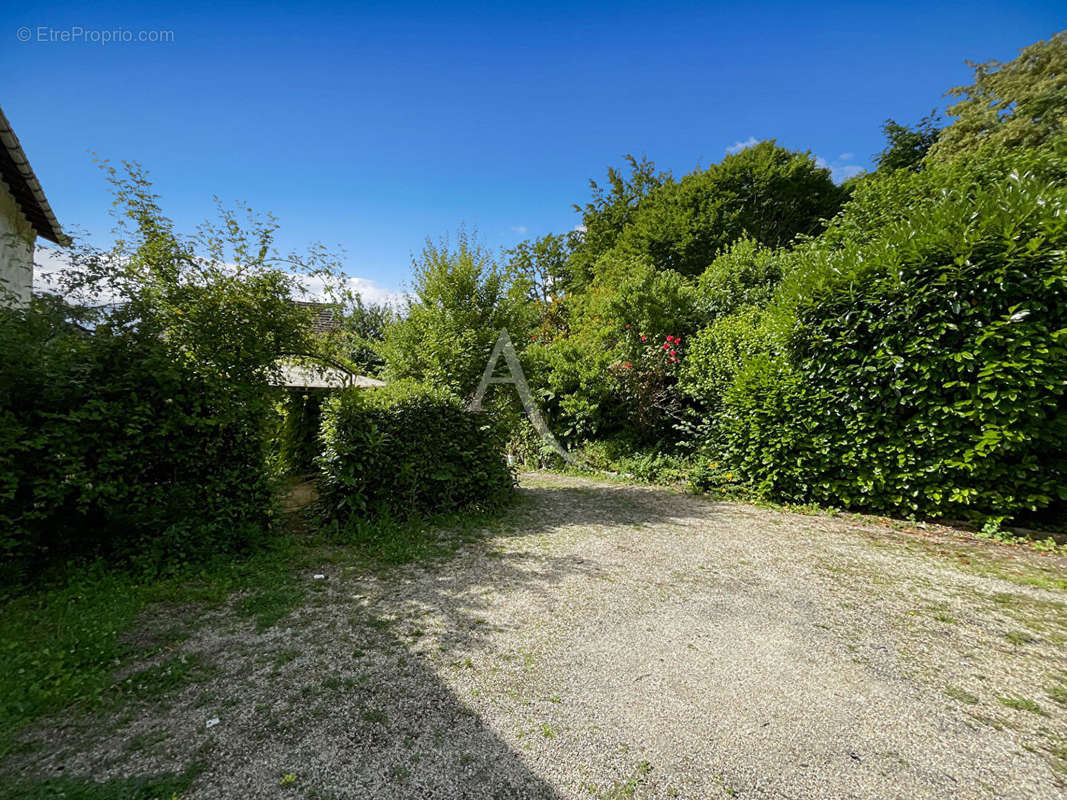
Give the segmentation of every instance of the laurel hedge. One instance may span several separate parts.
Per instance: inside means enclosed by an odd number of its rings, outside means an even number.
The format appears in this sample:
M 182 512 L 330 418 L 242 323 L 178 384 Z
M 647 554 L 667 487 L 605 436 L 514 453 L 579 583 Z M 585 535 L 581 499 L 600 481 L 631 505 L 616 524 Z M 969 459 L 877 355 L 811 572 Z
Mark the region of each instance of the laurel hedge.
M 328 520 L 341 524 L 372 517 L 406 518 L 413 515 L 468 510 L 484 510 L 500 507 L 513 497 L 515 478 L 504 457 L 504 434 L 488 416 L 468 411 L 457 397 L 444 390 L 401 382 L 380 389 L 352 389 L 337 393 L 324 403 L 321 434 L 322 450 L 319 458 L 321 507 Z
M 957 170 L 943 188 L 911 201 L 894 200 L 895 213 L 879 227 L 839 236 L 833 247 L 811 247 L 779 291 L 786 297 L 767 309 L 767 327 L 780 333 L 773 344 L 745 361 L 722 396 L 713 449 L 757 489 L 775 498 L 870 510 L 940 516 L 971 514 L 1009 516 L 1063 504 L 1067 496 L 1067 197 L 1062 181 L 1047 173 L 1011 171 L 992 181 L 987 172 L 970 180 Z

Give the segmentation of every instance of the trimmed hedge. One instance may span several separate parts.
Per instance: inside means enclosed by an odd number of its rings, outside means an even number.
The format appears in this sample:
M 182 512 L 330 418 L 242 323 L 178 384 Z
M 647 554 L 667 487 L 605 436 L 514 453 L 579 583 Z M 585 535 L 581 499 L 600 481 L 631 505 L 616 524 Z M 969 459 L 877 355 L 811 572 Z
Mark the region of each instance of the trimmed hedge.
M 797 297 L 780 345 L 748 360 L 723 396 L 723 413 L 717 424 L 721 457 L 761 490 L 777 498 L 853 508 L 940 516 L 966 514 L 1009 516 L 1062 504 L 1067 498 L 1067 197 L 1062 184 L 1039 175 L 1012 173 L 1000 181 L 964 184 L 925 199 L 866 241 L 847 242 L 835 252 L 813 251 L 809 275 L 821 269 L 822 280 L 809 282 L 811 293 Z
M 326 517 L 341 524 L 360 518 L 379 516 L 402 518 L 417 514 L 497 508 L 512 498 L 516 480 L 504 457 L 504 437 L 488 416 L 467 411 L 457 397 L 445 391 L 402 383 L 374 390 L 349 389 L 333 395 L 324 405 L 321 435 L 322 453 L 319 459 L 321 504 Z
M 0 358 L 0 564 L 7 573 L 32 571 L 55 559 L 103 556 L 122 558 L 152 569 L 246 548 L 269 527 L 273 500 L 263 455 L 267 404 L 221 380 L 206 378 L 171 357 L 156 337 L 100 326 L 92 334 L 67 325 L 60 314 L 37 310 L 16 312 L 0 311 L 0 339 L 4 344 Z

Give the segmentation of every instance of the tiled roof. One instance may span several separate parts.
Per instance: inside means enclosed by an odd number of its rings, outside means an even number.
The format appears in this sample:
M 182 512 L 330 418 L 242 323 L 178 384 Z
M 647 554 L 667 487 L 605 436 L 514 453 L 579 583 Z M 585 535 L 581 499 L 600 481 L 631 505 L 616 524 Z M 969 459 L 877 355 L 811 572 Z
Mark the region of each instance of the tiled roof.
M 321 303 L 302 301 L 294 301 L 297 306 L 309 309 L 313 314 L 312 328 L 317 333 L 324 333 L 340 329 L 342 325 L 340 308 L 334 305 Z

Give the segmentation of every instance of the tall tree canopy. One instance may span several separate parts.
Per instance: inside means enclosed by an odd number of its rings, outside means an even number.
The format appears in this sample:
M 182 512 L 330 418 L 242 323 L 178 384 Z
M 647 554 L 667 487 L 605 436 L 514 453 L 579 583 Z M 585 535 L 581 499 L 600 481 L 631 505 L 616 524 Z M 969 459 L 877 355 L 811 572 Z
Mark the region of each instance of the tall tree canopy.
M 620 254 L 647 258 L 659 267 L 673 269 L 685 275 L 697 275 L 707 268 L 721 250 L 744 235 L 765 246 L 776 248 L 787 244 L 799 234 L 817 234 L 825 221 L 839 210 L 847 192 L 833 183 L 829 170 L 818 166 L 811 153 L 785 150 L 770 140 L 730 155 L 707 169 L 695 171 L 677 181 L 667 179 L 642 199 L 615 243 Z
M 1061 31 L 1050 38 L 1024 48 L 1016 59 L 1006 63 L 993 60 L 971 65 L 975 70 L 974 84 L 952 88 L 948 94 L 961 99 L 947 111 L 956 120 L 941 133 L 929 156 L 941 160 L 982 147 L 1004 148 L 1033 147 L 1063 139 L 1067 126 L 1067 31 Z
M 882 130 L 887 140 L 886 147 L 873 157 L 879 170 L 909 169 L 915 171 L 921 169 L 923 160 L 937 139 L 940 132 L 936 115 L 932 112 L 913 127 L 901 125 L 891 118 L 883 124 Z
M 427 240 L 421 255 L 414 260 L 413 287 L 403 317 L 387 329 L 383 346 L 389 378 L 411 378 L 447 388 L 461 395 L 469 394 L 475 388 L 500 328 L 508 328 L 514 341 L 524 341 L 533 322 L 534 311 L 528 301 L 529 281 L 504 270 L 489 251 L 464 231 L 460 231 L 453 246 L 447 239 L 437 243 Z

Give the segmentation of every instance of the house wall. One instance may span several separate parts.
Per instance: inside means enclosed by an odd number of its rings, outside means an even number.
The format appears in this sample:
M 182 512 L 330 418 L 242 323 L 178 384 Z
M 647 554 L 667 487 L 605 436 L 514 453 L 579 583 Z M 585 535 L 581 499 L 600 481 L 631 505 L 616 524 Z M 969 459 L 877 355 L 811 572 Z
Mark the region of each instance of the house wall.
M 14 295 L 15 305 L 26 305 L 32 296 L 33 274 L 33 260 L 35 233 L 18 206 L 4 182 L 0 180 L 0 288 L 0 302 L 12 300 L 2 289 Z

